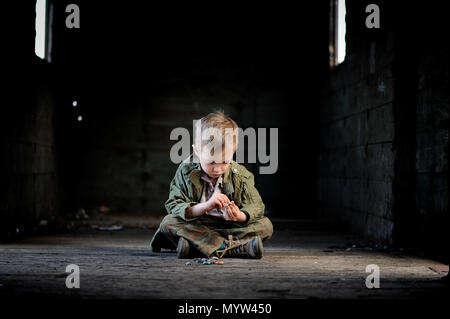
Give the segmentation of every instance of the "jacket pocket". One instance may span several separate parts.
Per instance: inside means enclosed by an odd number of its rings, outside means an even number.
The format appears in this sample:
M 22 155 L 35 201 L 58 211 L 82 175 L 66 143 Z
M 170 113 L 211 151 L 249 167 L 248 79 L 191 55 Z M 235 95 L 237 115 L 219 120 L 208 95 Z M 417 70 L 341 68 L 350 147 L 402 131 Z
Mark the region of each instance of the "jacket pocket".
M 243 183 L 243 192 L 246 197 L 251 201 L 253 201 L 252 195 L 251 194 L 248 190 L 248 189 L 245 183 Z

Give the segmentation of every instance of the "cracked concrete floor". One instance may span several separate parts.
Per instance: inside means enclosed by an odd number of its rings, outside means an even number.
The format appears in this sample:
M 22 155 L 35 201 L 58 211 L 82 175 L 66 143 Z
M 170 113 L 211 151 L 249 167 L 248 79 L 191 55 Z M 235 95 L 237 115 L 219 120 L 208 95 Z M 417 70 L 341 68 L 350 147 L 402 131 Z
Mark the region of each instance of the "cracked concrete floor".
M 440 297 L 448 292 L 448 288 L 441 279 L 448 271 L 448 265 L 422 257 L 395 252 L 375 252 L 362 249 L 328 249 L 332 245 L 341 246 L 360 239 L 348 233 L 332 231 L 328 228 L 309 223 L 275 222 L 275 231 L 271 240 L 265 242 L 265 254 L 263 260 L 225 259 L 225 265 L 204 265 L 193 263 L 186 266 L 186 260 L 179 260 L 173 252 L 152 253 L 147 247 L 155 229 L 127 228 L 121 231 L 102 231 L 83 228 L 71 233 L 60 235 L 30 237 L 17 242 L 0 244 L 0 296 L 26 296 L 82 298 L 321 298 L 343 298 L 360 299 Z M 365 287 L 366 267 L 369 263 L 380 266 L 380 289 L 369 289 Z M 70 264 L 77 264 L 80 268 L 80 289 L 69 289 L 65 287 L 66 267 Z

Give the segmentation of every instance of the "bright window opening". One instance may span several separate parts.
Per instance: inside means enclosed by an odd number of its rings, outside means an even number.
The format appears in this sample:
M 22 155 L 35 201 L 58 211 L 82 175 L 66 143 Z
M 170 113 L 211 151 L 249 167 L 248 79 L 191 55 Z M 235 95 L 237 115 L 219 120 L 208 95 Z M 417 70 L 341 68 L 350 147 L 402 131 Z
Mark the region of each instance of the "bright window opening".
M 343 62 L 344 62 L 346 54 L 346 43 L 345 39 L 346 33 L 346 9 L 345 0 L 330 0 L 330 38 L 329 45 L 330 63 L 330 67 L 334 67 Z
M 35 43 L 35 54 L 42 59 L 46 58 L 46 40 L 47 10 L 47 5 L 46 0 L 36 0 L 36 15 L 35 28 L 36 32 Z
M 345 0 L 338 0 L 338 5 L 337 38 L 337 64 L 341 63 L 345 60 L 346 50 L 345 33 L 346 35 L 346 24 L 345 19 L 346 11 Z

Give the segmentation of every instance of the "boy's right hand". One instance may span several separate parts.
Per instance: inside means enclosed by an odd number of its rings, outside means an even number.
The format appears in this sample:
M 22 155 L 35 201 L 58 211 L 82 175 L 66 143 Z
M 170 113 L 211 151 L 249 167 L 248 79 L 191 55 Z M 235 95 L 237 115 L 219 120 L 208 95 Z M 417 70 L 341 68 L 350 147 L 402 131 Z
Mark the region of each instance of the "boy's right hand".
M 223 207 L 227 207 L 229 202 L 230 202 L 229 198 L 226 195 L 219 192 L 215 192 L 211 197 L 205 204 L 206 204 L 206 211 L 208 211 L 215 208 L 222 209 Z
M 195 205 L 187 208 L 185 212 L 185 216 L 189 218 L 198 217 L 204 214 L 208 211 L 215 208 L 219 208 L 220 209 L 226 206 L 227 206 L 230 201 L 227 196 L 219 192 L 215 192 L 208 201 L 201 203 Z

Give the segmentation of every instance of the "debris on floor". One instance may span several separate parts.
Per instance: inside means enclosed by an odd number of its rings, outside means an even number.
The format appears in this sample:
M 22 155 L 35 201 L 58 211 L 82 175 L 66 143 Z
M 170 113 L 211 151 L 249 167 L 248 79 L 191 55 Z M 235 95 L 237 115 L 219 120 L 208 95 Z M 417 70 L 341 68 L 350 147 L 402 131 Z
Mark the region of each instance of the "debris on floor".
M 121 225 L 103 226 L 101 226 L 93 225 L 92 228 L 95 229 L 103 231 L 114 231 L 123 230 L 124 227 Z
M 75 215 L 77 219 L 89 219 L 89 217 L 84 208 L 82 208 L 78 209 L 75 213 Z
M 396 250 L 403 251 L 403 249 L 401 248 L 397 249 L 389 245 L 384 244 L 380 243 L 375 243 L 371 241 L 366 241 L 368 242 L 349 242 L 344 245 L 334 245 L 328 246 L 328 249 L 333 250 L 341 250 L 345 251 L 360 250 L 370 251 L 381 252 L 391 252 Z M 326 250 L 323 251 L 326 252 L 330 252 L 332 251 Z
M 100 205 L 98 208 L 99 211 L 103 213 L 107 213 L 111 211 L 111 210 L 108 206 L 104 205 Z
M 42 220 L 39 222 L 39 226 L 47 226 L 48 222 L 48 220 Z
M 449 271 L 449 266 L 447 265 L 431 265 L 433 266 L 428 266 L 429 269 L 439 274 L 440 275 L 448 275 Z
M 205 265 L 217 264 L 220 265 L 224 264 L 224 261 L 216 257 L 212 257 L 211 259 L 205 258 L 194 258 L 194 262 L 197 263 Z

